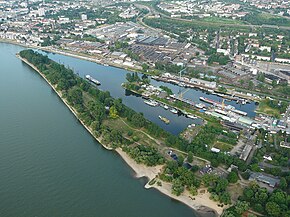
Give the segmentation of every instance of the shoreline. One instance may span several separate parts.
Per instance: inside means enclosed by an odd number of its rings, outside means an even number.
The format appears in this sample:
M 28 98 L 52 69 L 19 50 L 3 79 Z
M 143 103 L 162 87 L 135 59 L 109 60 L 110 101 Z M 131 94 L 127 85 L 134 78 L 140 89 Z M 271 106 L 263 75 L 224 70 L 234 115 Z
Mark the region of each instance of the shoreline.
M 150 185 L 149 183 L 152 179 L 157 178 L 163 167 L 164 166 L 160 165 L 153 167 L 148 167 L 144 165 L 137 164 L 127 153 L 121 150 L 121 148 L 117 148 L 115 151 L 119 154 L 126 163 L 135 173 L 136 178 L 146 177 L 149 179 L 144 188 L 148 189 L 153 188 L 157 190 L 161 193 L 188 206 L 201 216 L 207 216 L 211 213 L 211 216 L 220 216 L 224 209 L 228 206 L 221 207 L 217 205 L 218 203 L 213 201 L 209 199 L 210 193 L 205 189 L 198 189 L 198 195 L 194 196 L 190 195 L 189 191 L 185 190 L 180 196 L 173 195 L 171 192 L 171 188 L 172 184 L 157 179 L 162 182 L 162 186 L 158 186 L 157 184 Z M 204 191 L 204 194 L 199 192 Z
M 144 187 L 147 189 L 154 188 L 173 199 L 177 200 L 183 203 L 193 209 L 197 213 L 202 215 L 208 213 L 214 213 L 214 216 L 220 216 L 224 209 L 221 207 L 217 206 L 217 203 L 209 199 L 209 193 L 205 193 L 205 194 L 194 196 L 194 201 L 187 190 L 182 195 L 178 196 L 171 194 L 171 183 L 162 182 L 162 186 L 158 186 L 155 184 L 151 186 L 149 184 L 150 180 L 156 178 L 161 171 L 164 165 L 160 165 L 153 167 L 149 167 L 141 164 L 137 164 L 129 155 L 120 148 L 118 148 L 114 151 L 116 151 L 119 155 L 126 163 L 135 173 L 136 178 L 146 177 L 149 179 L 147 183 Z M 49 85 L 54 91 L 57 95 L 73 114 L 85 129 L 94 137 L 96 141 L 100 144 L 106 149 L 112 151 L 113 149 L 107 146 L 102 143 L 101 138 L 96 137 L 88 126 L 85 125 L 83 121 L 79 118 L 77 113 L 72 106 L 70 106 L 62 96 L 50 82 L 46 78 L 40 71 L 37 67 L 18 55 L 15 56 L 25 63 L 38 73 Z M 203 205 L 206 204 L 207 206 Z

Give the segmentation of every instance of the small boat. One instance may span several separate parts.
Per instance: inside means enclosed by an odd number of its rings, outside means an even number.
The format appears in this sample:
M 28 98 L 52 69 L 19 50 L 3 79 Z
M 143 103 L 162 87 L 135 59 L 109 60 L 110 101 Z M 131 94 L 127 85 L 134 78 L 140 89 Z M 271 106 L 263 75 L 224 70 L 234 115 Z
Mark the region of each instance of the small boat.
M 85 78 L 91 82 L 97 85 L 98 85 L 102 84 L 100 82 L 89 75 L 86 75 Z
M 192 119 L 196 119 L 197 117 L 193 115 L 189 114 L 188 113 L 187 117 Z
M 178 112 L 179 111 L 173 108 L 169 110 L 174 114 L 177 114 Z
M 165 124 L 169 124 L 170 122 L 171 121 L 166 118 L 159 115 L 159 117 L 158 115 L 159 119 L 161 119 Z
M 193 122 L 192 124 L 188 125 L 188 128 L 192 128 L 196 126 Z
M 153 100 L 144 100 L 144 103 L 150 106 L 156 107 L 157 105 L 158 107 L 158 102 L 157 102 Z
M 189 114 L 188 112 L 184 110 L 180 110 L 181 113 L 186 116 Z
M 197 104 L 194 106 L 200 109 L 202 109 L 206 106 L 202 103 L 198 103 L 200 104 Z
M 168 109 L 170 108 L 165 104 L 161 104 L 160 106 L 167 110 Z

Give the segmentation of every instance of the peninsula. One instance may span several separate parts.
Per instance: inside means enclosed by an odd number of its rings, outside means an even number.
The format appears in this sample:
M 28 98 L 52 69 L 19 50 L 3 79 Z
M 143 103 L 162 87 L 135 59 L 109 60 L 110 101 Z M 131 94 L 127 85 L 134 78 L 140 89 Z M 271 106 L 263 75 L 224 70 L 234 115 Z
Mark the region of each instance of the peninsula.
M 135 172 L 137 177 L 147 177 L 149 180 L 145 187 L 148 188 L 153 187 L 157 189 L 161 192 L 175 199 L 184 203 L 200 213 L 214 213 L 217 215 L 221 215 L 225 207 L 220 206 L 218 202 L 213 201 L 209 199 L 210 195 L 204 187 L 199 188 L 200 184 L 199 181 L 190 187 L 197 188 L 196 192 L 193 194 L 188 190 L 179 193 L 172 191 L 173 184 L 160 178 L 168 164 L 168 160 L 161 154 L 161 150 L 171 149 L 165 146 L 165 141 L 167 137 L 174 137 L 154 124 L 145 119 L 142 115 L 123 105 L 120 99 L 113 99 L 108 92 L 102 92 L 85 80 L 75 75 L 72 70 L 68 69 L 42 55 L 31 50 L 24 50 L 17 55 L 21 60 L 30 66 L 41 75 L 80 122 L 97 141 L 105 148 L 109 150 L 115 150 Z M 188 170 L 187 176 L 191 173 L 193 178 L 193 173 Z

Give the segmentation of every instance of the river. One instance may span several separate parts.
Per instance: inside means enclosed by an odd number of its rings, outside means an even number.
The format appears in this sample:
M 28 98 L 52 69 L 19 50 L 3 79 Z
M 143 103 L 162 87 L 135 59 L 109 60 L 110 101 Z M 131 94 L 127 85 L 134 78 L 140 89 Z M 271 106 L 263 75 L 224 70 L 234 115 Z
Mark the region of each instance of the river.
M 36 216 L 41 217 L 53 216 L 70 217 L 88 216 L 117 217 L 174 217 L 178 216 L 189 217 L 198 216 L 189 207 L 169 198 L 153 189 L 147 190 L 143 188 L 146 179 L 133 179 L 133 172 L 117 154 L 103 149 L 80 124 L 49 86 L 38 74 L 14 56 L 23 48 L 19 46 L 0 43 L 0 58 L 1 62 L 0 79 L 0 172 L 0 216 L 11 217 L 19 216 L 24 217 Z M 75 59 L 62 57 L 66 60 L 75 61 L 91 67 L 95 67 L 93 63 L 85 62 L 79 62 Z M 115 86 L 119 83 L 104 76 L 100 80 L 108 79 L 111 84 Z M 100 66 L 99 71 L 110 73 L 108 68 Z M 118 68 L 111 73 L 119 80 Z M 136 97 L 127 97 L 131 100 Z M 112 95 L 117 94 L 113 90 Z

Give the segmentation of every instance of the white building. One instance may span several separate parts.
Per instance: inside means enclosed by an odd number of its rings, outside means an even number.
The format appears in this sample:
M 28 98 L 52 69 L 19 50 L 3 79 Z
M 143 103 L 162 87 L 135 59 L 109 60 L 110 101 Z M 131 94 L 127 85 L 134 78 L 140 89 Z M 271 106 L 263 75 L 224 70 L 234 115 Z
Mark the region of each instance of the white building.
M 82 14 L 81 17 L 82 20 L 87 20 L 87 15 L 86 14 Z

